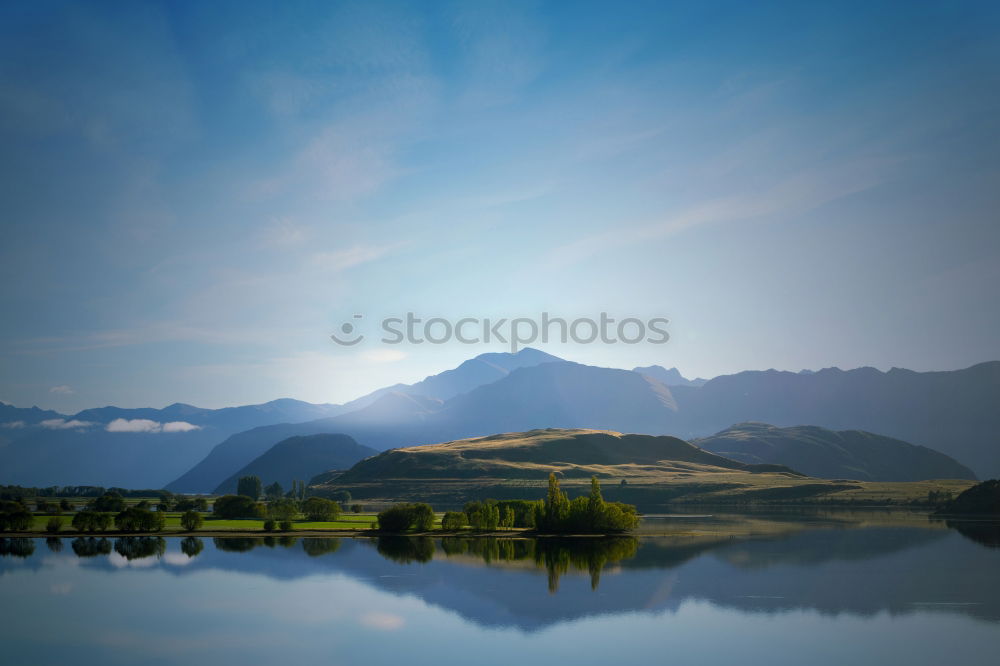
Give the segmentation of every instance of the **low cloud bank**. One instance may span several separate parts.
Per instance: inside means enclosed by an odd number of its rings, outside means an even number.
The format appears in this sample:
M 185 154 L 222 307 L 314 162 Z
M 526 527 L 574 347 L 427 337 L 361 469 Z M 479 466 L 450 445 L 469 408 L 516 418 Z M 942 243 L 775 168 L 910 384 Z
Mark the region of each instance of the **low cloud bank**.
M 148 419 L 130 419 L 118 418 L 109 423 L 104 429 L 109 432 L 146 433 L 173 433 L 188 432 L 201 429 L 201 427 L 184 421 L 178 421 L 162 423 Z
M 94 424 L 92 422 L 73 419 L 69 420 L 61 419 L 48 419 L 40 422 L 40 425 L 44 428 L 57 430 L 76 429 L 86 428 Z

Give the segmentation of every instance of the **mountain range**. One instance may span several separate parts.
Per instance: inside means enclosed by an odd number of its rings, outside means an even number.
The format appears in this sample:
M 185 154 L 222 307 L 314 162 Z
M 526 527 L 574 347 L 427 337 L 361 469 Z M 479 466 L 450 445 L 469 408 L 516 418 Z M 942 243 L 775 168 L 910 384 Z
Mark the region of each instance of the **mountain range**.
M 411 385 L 399 384 L 376 391 L 343 405 L 312 405 L 291 400 L 220 410 L 207 410 L 180 404 L 160 410 L 128 410 L 109 407 L 68 416 L 1 405 L 0 482 L 28 485 L 80 484 L 167 487 L 180 492 L 209 492 L 275 444 L 292 436 L 330 433 L 347 434 L 361 445 L 379 450 L 540 428 L 587 428 L 695 439 L 712 435 L 736 423 L 759 421 L 782 427 L 812 425 L 833 430 L 863 430 L 940 451 L 984 477 L 1000 475 L 1000 409 L 1000 362 L 983 363 L 963 370 L 936 372 L 825 369 L 816 372 L 748 371 L 704 381 L 685 379 L 674 370 L 651 365 L 631 371 L 576 364 L 530 348 L 514 354 L 483 354 L 453 369 Z M 123 424 L 131 428 L 147 427 L 143 432 L 121 432 Z

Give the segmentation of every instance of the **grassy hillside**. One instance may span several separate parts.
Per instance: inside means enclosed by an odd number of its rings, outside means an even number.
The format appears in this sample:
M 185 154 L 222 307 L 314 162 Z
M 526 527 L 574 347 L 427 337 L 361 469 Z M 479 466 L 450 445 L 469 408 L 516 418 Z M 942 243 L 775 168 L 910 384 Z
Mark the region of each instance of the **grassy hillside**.
M 722 456 L 748 463 L 767 463 L 787 465 L 810 476 L 829 479 L 842 478 L 870 481 L 914 481 L 945 478 L 976 480 L 971 470 L 949 456 L 929 448 L 860 430 L 835 431 L 815 426 L 800 426 L 781 428 L 763 423 L 741 423 L 706 438 L 692 441 L 695 445 Z
M 677 438 L 622 434 L 610 431 L 549 429 L 499 435 L 393 450 L 365 460 L 342 475 L 322 475 L 313 480 L 316 492 L 350 491 L 353 497 L 369 500 L 422 500 L 444 505 L 482 497 L 511 498 L 542 498 L 549 472 L 555 472 L 571 496 L 585 493 L 590 475 L 601 477 L 606 499 L 635 503 L 647 509 L 668 503 L 768 503 L 807 502 L 868 504 L 905 503 L 925 499 L 931 490 L 959 493 L 972 483 L 958 480 L 911 483 L 882 483 L 814 479 L 778 465 L 748 465 L 703 451 Z

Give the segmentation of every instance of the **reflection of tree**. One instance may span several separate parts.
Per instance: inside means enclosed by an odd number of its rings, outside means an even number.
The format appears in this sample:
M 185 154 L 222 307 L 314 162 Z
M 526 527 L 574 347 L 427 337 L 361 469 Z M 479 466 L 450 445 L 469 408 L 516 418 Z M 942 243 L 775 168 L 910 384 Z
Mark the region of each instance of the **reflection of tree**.
M 303 550 L 309 557 L 315 557 L 336 552 L 339 548 L 341 544 L 341 540 L 337 538 L 326 538 L 321 537 L 317 538 L 302 538 L 302 544 Z
M 377 551 L 386 558 L 400 563 L 407 564 L 413 562 L 418 562 L 422 563 L 432 561 L 434 553 L 434 544 L 432 539 L 428 537 L 384 536 L 377 539 Z
M 0 538 L 0 556 L 10 556 L 26 558 L 32 555 L 35 549 L 34 541 L 30 538 Z
M 73 540 L 71 546 L 75 554 L 80 558 L 84 558 L 110 554 L 111 550 L 111 543 L 107 538 L 101 537 L 79 537 Z
M 963 536 L 982 545 L 991 548 L 1000 548 L 1000 521 L 955 520 L 946 520 L 947 526 L 956 530 Z
M 247 552 L 256 547 L 264 544 L 264 539 L 255 537 L 214 537 L 213 542 L 217 550 L 228 552 Z
M 57 553 L 62 551 L 63 547 L 62 540 L 58 537 L 46 537 L 46 544 L 51 553 L 52 552 Z
M 181 551 L 190 558 L 193 558 L 200 554 L 204 548 L 204 542 L 200 538 L 192 536 L 187 536 L 181 542 Z
M 599 585 L 601 573 L 605 566 L 634 556 L 638 548 L 638 540 L 633 537 L 613 537 L 592 539 L 541 539 L 536 543 L 535 562 L 546 567 L 549 578 L 549 590 L 554 593 L 558 589 L 559 577 L 568 571 L 571 565 L 576 570 L 589 572 L 592 589 L 596 590 Z
M 540 567 L 548 571 L 549 591 L 554 592 L 558 589 L 559 578 L 572 568 L 590 573 L 592 589 L 597 589 L 603 568 L 608 564 L 632 557 L 637 553 L 638 540 L 633 537 L 519 539 L 447 537 L 441 539 L 442 550 L 447 555 L 471 555 L 481 558 L 486 564 L 502 561 L 533 560 Z
M 161 557 L 165 551 L 166 541 L 161 537 L 151 537 L 143 536 L 141 537 L 121 537 L 116 539 L 114 545 L 114 550 L 120 555 L 124 557 L 128 560 L 140 559 L 148 557 Z

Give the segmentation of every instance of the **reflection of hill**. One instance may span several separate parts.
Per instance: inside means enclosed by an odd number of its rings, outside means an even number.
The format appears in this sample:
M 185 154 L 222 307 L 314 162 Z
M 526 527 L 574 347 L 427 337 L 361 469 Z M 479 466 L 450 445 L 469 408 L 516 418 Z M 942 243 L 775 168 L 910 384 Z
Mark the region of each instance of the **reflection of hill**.
M 975 542 L 991 548 L 1000 548 L 1000 523 L 993 521 L 961 520 L 949 520 L 946 521 L 947 526 L 956 530 L 965 537 Z
M 217 540 L 203 540 L 205 547 L 187 566 L 175 567 L 160 559 L 167 570 L 178 575 L 214 569 L 284 579 L 340 573 L 389 593 L 414 596 L 484 626 L 513 626 L 528 632 L 591 615 L 673 611 L 686 601 L 700 600 L 754 614 L 812 609 L 824 614 L 870 615 L 882 611 L 899 614 L 928 609 L 1000 621 L 1000 580 L 991 575 L 999 563 L 998 551 L 981 547 L 948 530 L 927 527 L 809 528 L 801 529 L 742 538 L 714 535 L 707 536 L 630 539 L 385 539 L 379 540 L 273 539 Z M 114 570 L 103 543 L 76 543 L 73 550 L 96 555 L 80 561 L 83 566 Z M 0 557 L 0 571 L 41 561 L 41 556 L 74 557 L 69 548 L 53 554 L 37 539 L 35 555 L 26 558 Z M 170 539 L 168 553 L 179 550 L 179 541 Z M 185 551 L 198 552 L 197 544 L 188 542 Z

